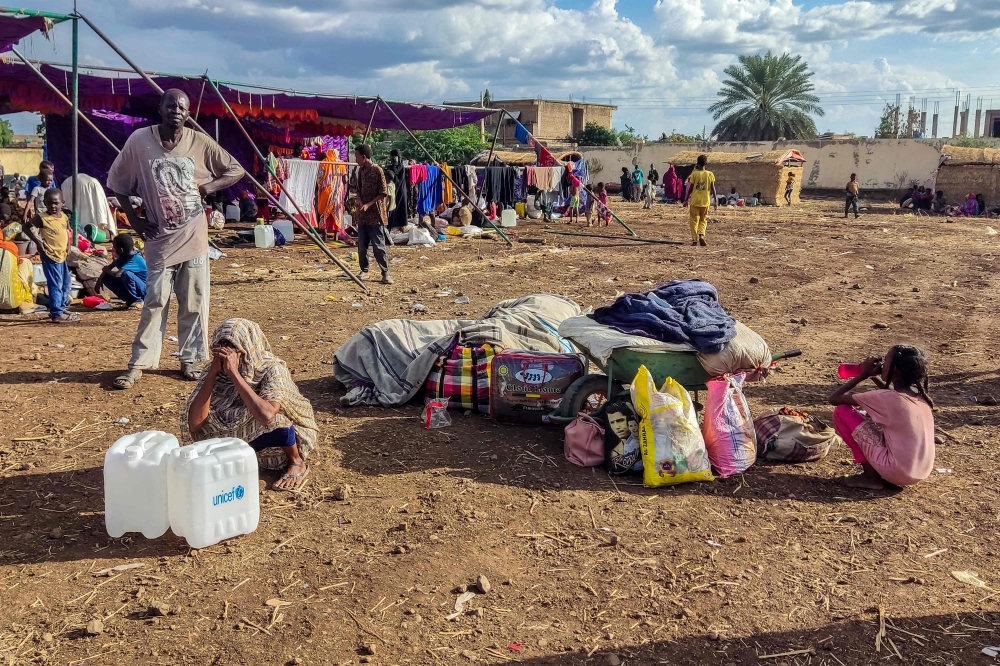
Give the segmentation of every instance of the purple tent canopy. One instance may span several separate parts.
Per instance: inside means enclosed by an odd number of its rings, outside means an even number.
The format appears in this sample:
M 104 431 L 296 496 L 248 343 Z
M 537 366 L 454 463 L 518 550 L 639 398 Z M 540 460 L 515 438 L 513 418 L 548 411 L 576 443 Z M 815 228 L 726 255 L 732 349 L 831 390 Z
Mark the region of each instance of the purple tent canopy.
M 43 17 L 10 15 L 0 15 L 0 52 L 7 51 L 24 37 L 36 31 L 47 32 L 52 23 Z
M 250 91 L 227 85 L 219 85 L 220 91 L 238 115 L 291 125 L 304 124 L 311 126 L 336 125 L 346 121 L 366 127 L 371 119 L 373 129 L 404 130 L 382 100 L 373 116 L 377 98 L 366 97 Z M 102 110 L 149 118 L 155 117 L 160 96 L 143 79 L 80 74 L 80 108 L 85 111 Z M 0 113 L 22 111 L 65 114 L 70 110 L 25 65 L 0 63 Z M 472 124 L 490 115 L 493 111 L 404 102 L 388 102 L 404 124 L 412 130 L 438 130 Z M 201 98 L 201 115 L 226 117 L 226 111 L 210 86 L 203 88 L 203 79 L 165 76 L 153 78 L 162 89 L 178 88 L 185 91 L 191 99 L 193 111 Z M 71 72 L 44 64 L 40 69 L 45 77 L 67 96 L 71 93 Z

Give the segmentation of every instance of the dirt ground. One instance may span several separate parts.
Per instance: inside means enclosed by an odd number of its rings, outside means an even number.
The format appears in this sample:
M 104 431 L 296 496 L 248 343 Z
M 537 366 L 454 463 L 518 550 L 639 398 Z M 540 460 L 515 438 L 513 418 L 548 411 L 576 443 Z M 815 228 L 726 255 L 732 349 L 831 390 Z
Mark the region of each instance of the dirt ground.
M 787 208 L 721 209 L 711 216 L 707 248 L 544 235 L 540 223 L 519 224 L 516 236 L 548 241 L 506 247 L 497 240 L 452 240 L 433 249 L 393 249 L 395 284 L 362 296 L 313 247 L 235 250 L 212 264 L 212 325 L 234 315 L 257 320 L 315 408 L 322 432 L 308 484 L 297 494 L 276 492 L 262 479 L 260 527 L 252 534 L 195 552 L 175 536 L 108 538 L 103 521 L 102 455 L 119 436 L 148 428 L 179 433 L 178 414 L 192 386 L 181 379 L 168 341 L 161 366 L 128 393 L 107 390 L 126 363 L 138 312 L 89 312 L 73 327 L 2 317 L 0 420 L 0 664 L 609 664 L 986 664 L 983 646 L 1000 645 L 997 436 L 1000 383 L 996 334 L 998 236 L 987 234 L 986 222 L 894 215 L 889 203 L 872 202 L 860 221 L 842 219 L 838 202 L 819 200 Z M 485 417 L 455 413 L 452 428 L 425 432 L 412 405 L 401 409 L 339 408 L 344 389 L 331 378 L 331 353 L 365 324 L 396 317 L 440 318 L 480 313 L 502 298 L 549 291 L 593 307 L 672 278 L 706 278 L 718 287 L 724 307 L 781 350 L 798 346 L 805 354 L 746 392 L 754 412 L 787 405 L 830 417 L 825 398 L 836 384 L 836 364 L 881 353 L 894 342 L 916 342 L 930 353 L 939 442 L 934 475 L 913 488 L 873 493 L 845 489 L 837 479 L 856 470 L 845 448 L 812 465 L 759 465 L 732 479 L 658 490 L 566 462 L 559 428 L 500 427 Z M 650 212 L 620 202 L 613 206 L 642 236 L 686 240 L 684 209 L 659 204 Z M 483 574 L 492 585 L 451 622 L 459 586 L 473 584 Z M 128 563 L 143 566 L 97 578 L 95 571 Z M 977 572 L 985 588 L 955 579 L 961 571 Z M 104 631 L 90 637 L 85 628 L 99 618 Z M 342 483 L 354 489 L 347 500 L 337 499 Z M 459 293 L 472 298 L 467 306 L 452 303 Z

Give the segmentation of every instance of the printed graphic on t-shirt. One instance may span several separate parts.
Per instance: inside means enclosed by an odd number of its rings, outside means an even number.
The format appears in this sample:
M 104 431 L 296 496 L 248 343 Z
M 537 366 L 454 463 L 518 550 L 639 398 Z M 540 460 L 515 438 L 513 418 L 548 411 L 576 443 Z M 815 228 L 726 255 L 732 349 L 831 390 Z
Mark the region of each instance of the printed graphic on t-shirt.
M 165 229 L 172 230 L 180 227 L 202 211 L 201 199 L 195 180 L 195 160 L 191 157 L 165 157 L 151 160 L 151 170 L 163 214 Z

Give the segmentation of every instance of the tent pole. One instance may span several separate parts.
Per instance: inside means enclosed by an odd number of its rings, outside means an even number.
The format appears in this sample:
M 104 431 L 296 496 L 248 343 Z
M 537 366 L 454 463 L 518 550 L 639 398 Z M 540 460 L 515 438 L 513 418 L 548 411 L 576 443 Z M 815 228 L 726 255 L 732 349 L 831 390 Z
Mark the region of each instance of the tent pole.
M 136 64 L 106 35 L 92 22 L 85 15 L 79 14 L 80 18 L 132 68 L 149 85 L 162 95 L 163 90 L 149 75 Z M 246 177 L 253 184 L 290 220 L 299 224 L 300 228 L 305 229 L 306 225 L 290 214 L 270 192 L 266 190 L 260 182 L 247 172 Z M 345 264 L 330 252 L 325 243 L 319 242 L 318 246 L 327 256 L 367 294 L 371 291 L 353 274 Z M 194 128 L 204 134 L 209 135 L 197 122 L 189 119 Z M 306 235 L 316 242 L 314 237 L 307 231 Z M 242 130 L 242 123 L 237 123 Z M 244 129 L 244 135 L 249 138 Z M 256 148 L 251 139 L 251 144 Z M 294 204 L 294 199 L 289 198 Z
M 75 17 L 72 20 L 72 76 L 73 80 L 72 91 L 72 138 L 73 146 L 72 151 L 73 171 L 72 182 L 73 186 L 72 193 L 72 240 L 73 246 L 77 245 L 79 230 L 79 213 L 78 209 L 79 197 L 79 71 L 78 63 L 79 47 L 79 19 Z
M 372 114 L 367 126 L 364 136 L 363 143 L 367 143 L 372 127 L 377 110 L 380 98 L 376 98 Z
M 483 216 L 490 225 L 503 239 L 509 247 L 513 248 L 513 243 L 507 235 L 491 220 L 488 217 L 483 209 L 479 207 L 478 201 L 473 201 L 465 190 L 442 170 L 441 174 L 450 181 L 455 189 L 464 197 L 469 200 L 472 204 Z M 427 156 L 431 161 L 435 161 L 433 157 L 409 128 L 403 122 L 393 109 L 390 104 L 379 97 L 378 99 L 382 102 L 415 143 Z
M 69 107 L 73 107 L 73 102 L 68 98 L 53 84 L 22 54 L 17 49 L 13 48 L 10 50 L 26 65 L 36 74 L 43 83 Z M 77 109 L 77 113 L 80 118 L 117 153 L 120 153 L 120 149 L 102 132 L 96 126 L 80 109 Z
M 290 214 L 260 183 L 253 181 L 255 185 L 265 193 L 275 206 L 303 231 L 307 236 L 323 250 L 332 261 L 340 267 L 342 271 L 368 294 L 368 289 L 350 269 L 350 268 L 334 255 L 330 251 L 323 240 L 318 237 L 312 227 Z M 232 117 L 244 136 L 250 144 L 258 158 L 263 164 L 267 164 L 267 160 L 261 153 L 238 117 L 213 81 L 206 76 L 204 81 L 208 83 L 222 102 L 227 111 Z M 287 198 L 302 217 L 306 217 L 305 213 L 295 199 L 287 190 L 281 182 L 277 180 L 280 188 Z
M 201 88 L 194 116 L 196 123 L 200 115 L 200 110 L 202 103 L 204 91 L 205 91 L 206 81 L 203 79 Z M 207 69 L 204 76 L 207 78 Z
M 505 118 L 506 110 L 502 108 L 500 117 L 497 121 L 497 125 L 492 142 L 490 151 L 486 165 L 487 170 L 491 165 L 493 160 L 495 148 L 498 139 L 498 135 L 502 124 Z M 483 189 L 485 189 L 486 179 L 484 175 Z M 471 188 L 475 193 L 475 185 Z M 481 194 L 481 190 L 477 195 L 477 197 Z

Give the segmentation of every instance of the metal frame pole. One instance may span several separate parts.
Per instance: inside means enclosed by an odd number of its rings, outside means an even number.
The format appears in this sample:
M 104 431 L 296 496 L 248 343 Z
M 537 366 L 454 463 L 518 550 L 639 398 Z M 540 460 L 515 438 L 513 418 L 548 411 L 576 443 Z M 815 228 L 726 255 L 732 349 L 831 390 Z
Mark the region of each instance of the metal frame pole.
M 485 211 L 479 207 L 478 201 L 473 201 L 467 192 L 456 182 L 442 170 L 441 174 L 450 181 L 455 189 L 465 198 L 469 200 L 472 204 L 483 216 L 490 225 L 503 239 L 509 247 L 513 248 L 513 243 L 507 235 L 487 216 Z M 435 161 L 433 157 L 414 134 L 396 113 L 389 103 L 383 100 L 379 97 L 378 99 L 382 102 L 415 143 L 427 156 L 431 161 Z
M 50 81 L 22 54 L 16 49 L 12 47 L 11 51 L 17 57 L 35 73 L 43 83 L 69 107 L 73 107 L 73 102 L 67 97 Z M 100 130 L 97 127 L 82 110 L 77 109 L 77 115 L 99 136 L 113 149 L 120 154 L 120 149 Z
M 73 172 L 72 181 L 73 185 L 72 196 L 72 226 L 73 234 L 72 238 L 73 246 L 77 245 L 79 230 L 79 213 L 78 209 L 79 195 L 79 71 L 78 63 L 79 57 L 79 19 L 75 17 L 72 20 L 72 77 L 73 81 L 72 90 L 72 138 L 73 146 L 72 150 Z
M 367 292 L 367 288 L 349 268 L 329 251 L 322 239 L 320 239 L 313 228 L 292 215 L 265 189 L 254 180 L 255 185 L 262 190 L 275 205 L 312 240 L 323 249 L 326 253 L 342 270 L 346 274 Z M 227 111 L 232 117 L 262 163 L 267 164 L 267 160 L 260 151 L 243 125 L 240 119 L 235 113 L 214 82 L 206 76 L 205 80 L 212 88 L 222 102 Z M 287 190 L 281 182 L 277 181 L 281 190 L 301 216 L 305 218 L 306 214 L 295 199 Z
M 80 13 L 79 17 L 104 41 L 138 74 L 155 90 L 162 94 L 163 90 L 150 76 L 135 63 L 106 35 L 91 21 L 85 16 Z M 312 236 L 310 228 L 306 233 L 326 255 L 331 260 L 363 290 L 367 295 L 370 291 L 345 264 L 330 252 L 325 243 L 319 242 Z M 266 197 L 291 221 L 298 224 L 305 231 L 308 227 L 288 212 L 273 195 L 264 188 L 251 174 L 247 173 L 246 176 L 260 191 L 264 192 Z M 209 134 L 196 122 L 188 118 L 195 129 L 207 135 Z M 298 208 L 297 204 L 291 196 L 287 198 Z M 243 125 L 238 123 L 241 129 Z
M 376 98 L 374 106 L 371 117 L 367 125 L 363 140 L 363 143 L 367 143 L 369 137 L 380 100 L 380 98 Z

